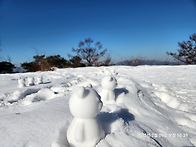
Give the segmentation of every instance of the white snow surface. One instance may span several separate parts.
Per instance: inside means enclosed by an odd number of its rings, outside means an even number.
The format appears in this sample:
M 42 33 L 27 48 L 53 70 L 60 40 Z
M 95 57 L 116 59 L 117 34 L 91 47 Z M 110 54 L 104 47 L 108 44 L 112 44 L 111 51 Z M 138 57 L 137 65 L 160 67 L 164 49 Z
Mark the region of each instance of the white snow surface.
M 115 102 L 110 104 L 104 104 L 101 111 L 97 116 L 97 118 L 106 134 L 104 138 L 97 143 L 95 147 L 153 147 L 196 146 L 196 66 L 140 66 L 136 67 L 122 66 L 114 66 L 110 67 L 94 67 L 78 68 L 56 69 L 56 71 L 28 73 L 8 74 L 0 75 L 0 147 L 69 147 L 66 136 L 68 127 L 73 119 L 69 109 L 69 99 L 71 94 L 74 94 L 77 86 L 92 87 L 100 94 L 102 90 L 101 82 L 104 77 L 110 75 L 116 78 L 118 85 L 114 90 L 115 94 Z M 41 75 L 43 78 L 43 83 L 26 87 L 18 87 L 18 79 L 21 77 L 38 77 Z

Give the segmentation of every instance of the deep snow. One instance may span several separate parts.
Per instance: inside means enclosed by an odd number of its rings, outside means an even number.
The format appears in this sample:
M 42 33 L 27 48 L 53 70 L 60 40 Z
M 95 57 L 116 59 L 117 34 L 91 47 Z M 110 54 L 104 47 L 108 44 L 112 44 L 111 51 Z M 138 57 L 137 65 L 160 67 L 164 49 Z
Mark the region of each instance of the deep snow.
M 89 87 L 93 87 L 101 96 L 102 90 L 101 82 L 103 78 L 111 75 L 116 78 L 118 85 L 114 90 L 115 96 L 115 102 L 104 104 L 101 111 L 98 115 L 97 118 L 105 132 L 106 136 L 95 146 L 100 147 L 126 147 L 139 146 L 143 147 L 148 146 L 196 146 L 196 66 L 141 66 L 135 67 L 117 66 L 111 67 L 94 67 L 70 69 L 57 69 L 57 71 L 16 74 L 10 74 L 0 75 L 0 147 L 69 147 L 66 136 L 67 129 L 73 118 L 69 110 L 68 104 L 70 95 L 76 91 L 76 87 L 80 86 Z M 37 83 L 26 87 L 18 86 L 18 81 L 19 77 L 32 79 L 38 77 L 43 77 L 42 84 Z

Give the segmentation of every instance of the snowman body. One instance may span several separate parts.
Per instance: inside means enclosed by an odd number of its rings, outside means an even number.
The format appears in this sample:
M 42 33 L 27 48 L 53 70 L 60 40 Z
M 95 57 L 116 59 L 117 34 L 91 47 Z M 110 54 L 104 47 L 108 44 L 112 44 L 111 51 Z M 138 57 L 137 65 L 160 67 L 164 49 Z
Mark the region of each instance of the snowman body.
M 103 78 L 101 83 L 102 87 L 101 94 L 102 101 L 105 103 L 111 103 L 115 102 L 116 97 L 115 95 L 115 91 L 114 91 L 117 85 L 117 81 L 114 77 L 110 76 L 107 76 Z
M 42 84 L 43 82 L 43 77 L 41 76 L 42 77 L 37 77 L 34 79 L 34 83 L 37 85 L 38 84 Z
M 104 137 L 104 133 L 96 117 L 97 115 L 100 111 L 102 107 L 102 103 L 99 96 L 96 91 L 91 88 L 80 88 L 76 90 L 76 91 L 71 97 L 69 103 L 70 111 L 71 113 L 74 117 L 67 131 L 67 139 L 70 145 L 70 147 L 95 147 L 95 146 L 100 140 L 100 139 Z
M 25 80 L 23 78 L 19 78 L 18 81 L 18 87 L 21 88 L 25 87 Z
M 30 86 L 34 85 L 34 77 L 27 77 L 25 81 L 26 86 Z
M 96 119 L 86 119 L 74 118 L 69 128 L 67 133 L 70 134 L 67 137 L 69 143 L 70 141 L 70 146 L 77 147 L 95 147 L 96 143 L 98 143 L 100 139 L 104 136 L 102 129 L 98 123 Z

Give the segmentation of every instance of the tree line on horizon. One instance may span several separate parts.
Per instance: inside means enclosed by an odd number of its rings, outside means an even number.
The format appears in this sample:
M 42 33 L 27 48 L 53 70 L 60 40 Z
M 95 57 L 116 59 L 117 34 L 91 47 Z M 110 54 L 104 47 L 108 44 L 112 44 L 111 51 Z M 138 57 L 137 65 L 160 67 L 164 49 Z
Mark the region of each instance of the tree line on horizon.
M 111 61 L 111 59 L 107 49 L 103 47 L 102 43 L 100 42 L 96 42 L 90 38 L 87 38 L 82 41 L 80 41 L 77 47 L 72 49 L 73 55 L 68 55 L 69 59 L 66 59 L 57 54 L 58 55 L 53 55 L 47 56 L 43 54 L 41 55 L 36 54 L 38 55 L 33 56 L 33 60 L 29 62 L 25 62 L 21 64 L 21 66 L 26 72 L 45 71 L 53 70 L 56 68 L 66 68 L 70 67 L 74 68 L 76 67 L 97 66 L 105 66 L 114 65 Z M 191 35 L 188 41 L 178 42 L 179 49 L 177 49 L 177 52 L 167 52 L 167 54 L 177 60 L 175 62 L 166 61 L 150 60 L 137 58 L 120 61 L 115 65 L 127 65 L 131 66 L 146 65 L 169 65 L 190 64 L 196 64 L 196 33 Z M 3 61 L 1 62 L 0 63 L 0 73 L 12 73 L 14 68 L 15 68 L 14 64 L 11 63 L 11 61 Z
M 21 66 L 27 71 L 43 71 L 54 70 L 54 68 L 60 68 L 77 67 L 96 66 L 106 66 L 110 65 L 111 61 L 111 57 L 110 59 L 108 52 L 107 54 L 107 49 L 103 48 L 103 45 L 99 42 L 95 42 L 90 38 L 86 38 L 88 39 L 84 39 L 84 41 L 80 41 L 77 48 L 73 48 L 72 51 L 75 54 L 73 55 L 69 55 L 69 59 L 68 60 L 64 58 L 59 55 L 53 55 L 49 56 L 41 55 L 36 55 L 33 57 L 33 61 L 29 62 L 22 63 Z
M 66 59 L 59 55 L 60 54 L 47 56 L 43 54 L 39 55 L 39 54 L 33 56 L 33 57 L 32 61 L 28 62 L 21 63 L 21 67 L 27 72 L 44 71 L 54 70 L 56 68 L 66 68 L 70 67 L 73 68 L 77 67 L 96 66 L 107 66 L 111 65 L 111 59 L 108 52 L 106 48 L 105 49 L 101 43 L 102 42 L 96 42 L 90 38 L 87 38 L 82 41 L 81 40 L 76 48 L 72 48 L 73 55 L 68 55 L 68 59 Z M 11 73 L 15 67 L 10 61 L 4 61 L 0 62 L 0 73 Z

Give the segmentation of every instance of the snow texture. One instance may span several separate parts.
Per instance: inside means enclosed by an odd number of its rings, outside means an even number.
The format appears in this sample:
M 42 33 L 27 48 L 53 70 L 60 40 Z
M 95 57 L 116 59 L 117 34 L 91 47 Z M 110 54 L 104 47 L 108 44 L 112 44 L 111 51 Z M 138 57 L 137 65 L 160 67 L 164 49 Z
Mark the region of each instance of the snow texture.
M 95 136 L 102 140 L 92 142 L 97 142 L 95 146 L 98 147 L 172 147 L 185 146 L 196 146 L 196 80 L 196 66 L 140 66 L 136 67 L 120 66 L 114 66 L 110 67 L 92 67 L 78 68 L 56 69 L 55 71 L 28 73 L 6 74 L 0 76 L 0 147 L 70 147 L 67 136 L 68 130 L 77 120 L 77 130 L 72 132 L 79 134 L 73 136 L 87 144 L 85 141 L 94 136 L 95 131 L 91 134 L 91 130 L 99 130 Z M 111 98 L 113 102 L 105 103 L 103 97 L 102 111 L 98 94 L 102 96 L 104 86 L 111 82 L 108 80 L 102 80 L 108 77 L 112 77 L 115 84 L 115 78 L 117 83 L 111 90 L 115 96 Z M 97 121 L 105 133 L 105 136 L 99 135 L 100 128 L 97 129 Z M 71 109 L 69 109 L 69 103 L 77 98 L 77 102 L 71 105 Z M 42 77 L 42 83 L 36 82 L 36 77 Z M 23 81 L 18 82 L 20 78 L 27 82 L 29 86 L 23 85 Z M 82 89 L 77 89 L 77 87 L 85 87 Z M 102 81 L 108 81 L 102 85 Z M 79 119 L 83 123 L 78 123 Z M 94 123 L 96 127 L 92 127 Z M 94 128 L 90 130 L 85 129 Z

